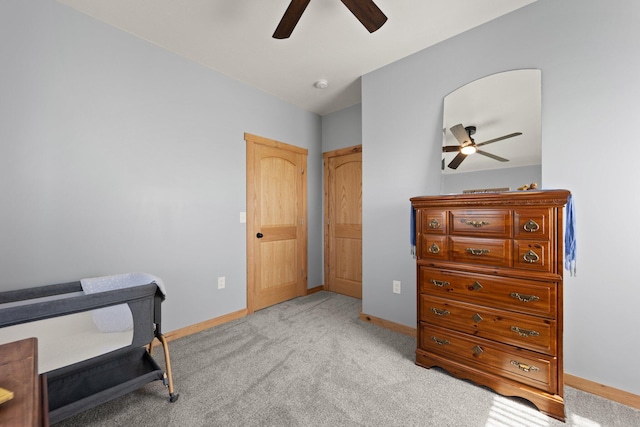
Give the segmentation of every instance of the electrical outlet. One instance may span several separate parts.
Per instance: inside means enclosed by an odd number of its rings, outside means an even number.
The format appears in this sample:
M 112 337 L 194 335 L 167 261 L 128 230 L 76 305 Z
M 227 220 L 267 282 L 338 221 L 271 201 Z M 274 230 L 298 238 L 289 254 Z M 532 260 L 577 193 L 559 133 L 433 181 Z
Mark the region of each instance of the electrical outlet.
M 218 277 L 218 289 L 224 289 L 225 287 L 225 277 Z
M 400 294 L 401 292 L 401 282 L 396 280 L 394 280 L 393 283 L 393 293 Z
M 239 219 L 241 224 L 242 223 L 246 223 L 246 212 L 240 212 Z

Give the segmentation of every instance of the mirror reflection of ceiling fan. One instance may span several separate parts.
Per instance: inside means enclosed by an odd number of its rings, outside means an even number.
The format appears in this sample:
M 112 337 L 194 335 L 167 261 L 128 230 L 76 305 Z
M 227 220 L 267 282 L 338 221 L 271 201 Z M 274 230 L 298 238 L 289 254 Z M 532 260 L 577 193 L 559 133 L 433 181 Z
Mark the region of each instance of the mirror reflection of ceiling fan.
M 509 161 L 508 159 L 495 155 L 479 149 L 479 147 L 499 141 L 517 136 L 522 135 L 522 132 L 513 133 L 479 143 L 476 143 L 472 136 L 476 131 L 476 126 L 469 126 L 465 127 L 461 124 L 458 124 L 449 129 L 451 132 L 460 143 L 460 145 L 448 146 L 443 146 L 443 152 L 459 152 L 447 166 L 452 169 L 457 169 L 460 164 L 466 159 L 468 155 L 476 153 L 480 154 L 498 161 L 505 162 Z
M 341 0 L 343 4 L 347 7 L 364 26 L 371 33 L 377 30 L 386 22 L 387 18 L 372 0 Z M 292 0 L 285 12 L 273 35 L 273 38 L 280 39 L 285 39 L 289 37 L 300 19 L 310 0 Z

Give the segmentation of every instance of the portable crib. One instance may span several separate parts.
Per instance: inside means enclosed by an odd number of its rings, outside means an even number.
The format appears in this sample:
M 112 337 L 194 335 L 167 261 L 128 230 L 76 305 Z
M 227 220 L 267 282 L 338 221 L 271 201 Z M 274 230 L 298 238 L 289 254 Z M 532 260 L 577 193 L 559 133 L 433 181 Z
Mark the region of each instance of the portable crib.
M 169 353 L 167 342 L 161 331 L 161 304 L 165 296 L 155 283 L 83 295 L 81 281 L 10 291 L 0 292 L 0 328 L 118 305 L 127 304 L 131 311 L 133 322 L 133 335 L 130 345 L 84 360 L 43 373 L 48 399 L 49 421 L 55 423 L 76 414 L 133 391 L 152 381 L 161 380 L 168 389 L 170 402 L 176 402 L 178 395 L 174 390 Z M 152 357 L 152 344 L 155 337 L 159 340 L 164 350 L 166 374 Z

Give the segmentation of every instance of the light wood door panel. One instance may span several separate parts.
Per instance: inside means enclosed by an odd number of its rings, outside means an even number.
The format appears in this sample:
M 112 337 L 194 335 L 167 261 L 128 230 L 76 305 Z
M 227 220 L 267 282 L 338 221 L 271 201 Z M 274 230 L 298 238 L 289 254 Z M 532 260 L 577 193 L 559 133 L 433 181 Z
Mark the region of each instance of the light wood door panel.
M 247 266 L 248 275 L 247 306 L 248 313 L 306 294 L 306 154 L 306 150 L 276 141 L 246 134 L 247 148 Z
M 361 146 L 325 153 L 325 258 L 325 274 L 327 289 L 331 291 L 362 299 L 362 159 Z

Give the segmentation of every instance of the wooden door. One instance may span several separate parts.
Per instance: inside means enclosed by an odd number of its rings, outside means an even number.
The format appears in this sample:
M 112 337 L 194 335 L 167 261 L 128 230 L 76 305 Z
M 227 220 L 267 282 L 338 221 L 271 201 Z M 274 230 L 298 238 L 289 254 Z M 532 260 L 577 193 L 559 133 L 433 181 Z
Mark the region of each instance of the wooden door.
M 306 294 L 307 287 L 306 266 L 307 262 L 306 193 L 306 166 L 307 150 L 280 142 L 245 133 L 247 152 L 247 274 L 248 278 L 247 301 L 247 309 L 248 313 Z
M 358 298 L 362 298 L 362 146 L 358 146 L 324 153 L 325 185 L 325 274 L 326 288 L 330 291 L 347 295 Z

